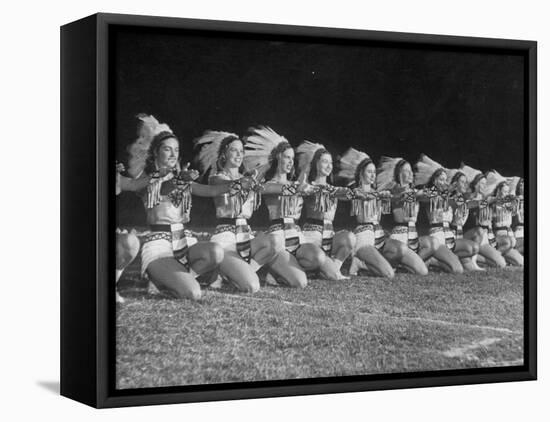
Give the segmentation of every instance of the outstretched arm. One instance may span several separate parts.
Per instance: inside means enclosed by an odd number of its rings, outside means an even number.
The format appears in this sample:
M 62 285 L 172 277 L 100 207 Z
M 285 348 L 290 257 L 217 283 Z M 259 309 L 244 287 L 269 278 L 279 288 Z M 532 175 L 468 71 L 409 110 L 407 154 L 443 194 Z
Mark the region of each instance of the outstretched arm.
M 206 185 L 194 182 L 191 182 L 191 190 L 192 194 L 203 197 L 214 197 L 222 195 L 231 192 L 234 181 L 223 181 L 219 184 L 214 184 Z
M 143 173 L 136 179 L 120 175 L 125 169 L 123 163 L 116 163 L 116 195 L 120 194 L 121 191 L 131 191 L 135 192 L 144 189 L 148 185 L 151 178 L 147 174 Z
M 143 175 L 136 179 L 134 179 L 120 175 L 120 187 L 121 191 L 131 191 L 135 192 L 146 188 L 151 178 L 149 176 Z

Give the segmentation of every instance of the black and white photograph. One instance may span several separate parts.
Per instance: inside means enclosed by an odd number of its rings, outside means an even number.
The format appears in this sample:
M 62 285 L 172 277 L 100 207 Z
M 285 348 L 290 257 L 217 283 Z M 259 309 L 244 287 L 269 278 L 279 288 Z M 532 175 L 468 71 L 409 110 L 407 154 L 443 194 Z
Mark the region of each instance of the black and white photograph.
M 116 390 L 356 377 L 361 376 L 522 367 L 525 363 L 525 273 L 529 232 L 528 209 L 526 56 L 510 49 L 470 48 L 314 37 L 166 29 L 153 27 L 116 26 L 109 32 L 109 144 L 114 152 L 111 163 L 116 220 L 113 295 L 115 310 L 114 385 Z
M 281 0 L 275 2 L 204 0 L 197 2 L 115 0 L 37 2 L 6 2 L 2 32 L 3 175 L 2 370 L 3 420 L 115 421 L 331 422 L 360 420 L 413 422 L 546 421 L 550 377 L 548 320 L 550 225 L 546 224 L 550 122 L 550 27 L 543 2 L 396 0 L 390 2 Z

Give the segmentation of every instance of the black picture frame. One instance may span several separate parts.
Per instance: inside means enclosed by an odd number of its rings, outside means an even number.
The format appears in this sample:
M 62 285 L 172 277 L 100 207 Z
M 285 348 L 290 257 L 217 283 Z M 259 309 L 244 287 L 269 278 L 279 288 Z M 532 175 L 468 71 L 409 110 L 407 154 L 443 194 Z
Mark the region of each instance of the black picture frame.
M 247 23 L 99 13 L 61 27 L 61 381 L 61 395 L 98 408 L 158 404 L 315 394 L 466 384 L 534 380 L 537 375 L 537 311 L 536 306 L 537 284 L 536 264 L 537 222 L 536 210 L 537 44 L 533 41 L 478 38 Z M 114 292 L 112 287 L 114 215 L 114 179 L 110 169 L 113 155 L 112 146 L 107 141 L 110 135 L 109 116 L 109 103 L 112 92 L 109 85 L 109 63 L 112 58 L 109 43 L 109 31 L 116 25 L 139 27 L 241 34 L 248 37 L 270 36 L 319 38 L 337 40 L 342 44 L 367 42 L 385 46 L 415 47 L 464 51 L 508 51 L 523 55 L 525 66 L 525 163 L 527 192 L 528 242 L 525 246 L 528 259 L 525 269 L 524 365 L 510 367 L 311 379 L 141 389 L 137 390 L 115 390 L 112 383 L 114 367 L 114 339 L 113 320 L 115 312 Z

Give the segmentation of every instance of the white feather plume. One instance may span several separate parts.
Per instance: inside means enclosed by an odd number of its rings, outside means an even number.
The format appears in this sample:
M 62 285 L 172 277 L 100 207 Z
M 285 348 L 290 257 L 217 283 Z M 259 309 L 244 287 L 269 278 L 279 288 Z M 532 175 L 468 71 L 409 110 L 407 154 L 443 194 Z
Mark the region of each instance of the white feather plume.
M 309 175 L 311 163 L 314 155 L 317 150 L 325 148 L 324 145 L 306 140 L 304 140 L 298 147 L 296 150 L 298 157 L 298 168 L 300 175 L 301 179 L 305 173 L 306 178 Z
M 200 147 L 198 158 L 199 167 L 201 174 L 209 173 L 211 175 L 216 173 L 217 169 L 217 162 L 219 155 L 219 151 L 221 143 L 224 139 L 230 136 L 238 137 L 237 135 L 229 132 L 207 130 L 201 137 L 197 138 L 193 141 L 196 147 Z
M 508 178 L 506 178 L 501 175 L 495 170 L 492 170 L 487 173 L 486 177 L 487 181 L 485 189 L 482 192 L 483 195 L 486 196 L 492 195 L 497 186 L 502 182 L 506 182 Z
M 517 194 L 516 193 L 517 186 L 521 178 L 517 176 L 513 176 L 508 178 L 508 182 L 510 187 L 510 193 L 513 195 Z
M 380 158 L 380 163 L 378 167 L 377 180 L 377 185 L 379 190 L 391 190 L 396 183 L 394 179 L 394 175 L 395 167 L 398 162 L 403 159 L 399 157 L 396 158 L 384 156 Z
M 173 133 L 168 125 L 164 123 L 159 123 L 155 117 L 151 115 L 139 115 L 138 118 L 142 123 L 139 133 L 139 137 L 128 147 L 128 152 L 130 156 L 128 172 L 130 176 L 135 178 L 141 174 L 145 167 L 150 145 L 154 137 L 158 134 L 165 131 Z
M 438 169 L 443 168 L 445 172 L 445 169 L 439 163 L 430 158 L 425 154 L 421 154 L 420 158 L 416 164 L 415 181 L 415 185 L 423 185 L 427 184 L 432 176 Z
M 339 166 L 340 170 L 338 174 L 339 177 L 344 179 L 348 182 L 352 182 L 355 178 L 355 173 L 358 166 L 363 160 L 370 158 L 367 154 L 354 148 L 349 148 L 341 157 L 339 160 Z
M 258 172 L 258 180 L 261 180 L 269 168 L 271 164 L 270 160 L 272 151 L 282 142 L 288 142 L 286 138 L 278 134 L 272 129 L 270 127 L 262 126 L 248 129 L 250 133 L 246 138 L 246 142 L 244 164 L 247 171 L 250 171 L 254 169 Z
M 468 183 L 471 183 L 477 175 L 482 173 L 481 171 L 464 164 L 462 164 L 461 168 L 460 166 L 460 171 L 465 174 Z

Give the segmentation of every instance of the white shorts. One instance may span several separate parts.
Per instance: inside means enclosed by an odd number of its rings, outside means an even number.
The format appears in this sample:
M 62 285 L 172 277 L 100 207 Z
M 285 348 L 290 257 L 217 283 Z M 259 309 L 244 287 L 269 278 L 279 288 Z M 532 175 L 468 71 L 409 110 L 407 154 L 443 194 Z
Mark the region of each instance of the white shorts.
M 247 223 L 246 219 L 239 218 L 234 220 L 233 223 L 228 223 L 218 224 L 216 227 L 215 233 L 211 236 L 210 241 L 214 242 L 221 246 L 224 250 L 238 253 L 242 258 L 248 262 L 250 262 L 251 256 L 251 240 L 255 238 L 250 227 Z
M 304 243 L 310 243 L 315 245 L 321 248 L 328 255 L 326 256 L 331 256 L 333 245 L 333 241 L 335 234 L 333 228 L 332 221 L 325 220 L 320 224 L 306 222 L 303 229 Z
M 496 238 L 501 237 L 507 237 L 510 239 L 512 246 L 510 247 L 514 248 L 515 247 L 517 242 L 516 239 L 514 231 L 509 227 L 505 227 L 501 228 L 495 229 L 495 236 Z
M 295 253 L 302 243 L 305 243 L 305 238 L 303 233 L 293 218 L 284 218 L 272 223 L 268 230 L 268 233 L 276 237 L 277 250 L 286 250 L 291 253 Z
M 162 258 L 175 258 L 173 248 L 172 242 L 167 237 L 146 241 L 141 248 L 141 275 L 143 276 L 147 270 L 148 266 L 155 261 Z M 188 237 L 187 242 L 188 247 L 190 247 L 197 243 L 197 239 Z M 182 264 L 182 271 L 188 272 L 188 268 Z M 165 234 L 169 236 L 171 234 L 167 233 Z
M 383 249 L 385 242 L 385 233 L 382 228 L 379 224 L 361 224 L 354 229 L 354 233 L 356 237 L 356 250 L 362 247 L 367 246 L 375 246 L 379 250 Z
M 449 250 L 454 250 L 456 245 L 455 236 L 454 232 L 446 222 L 441 226 L 434 226 L 430 227 L 429 233 L 430 237 L 434 240 L 435 247 L 437 248 L 444 245 L 448 247 Z

